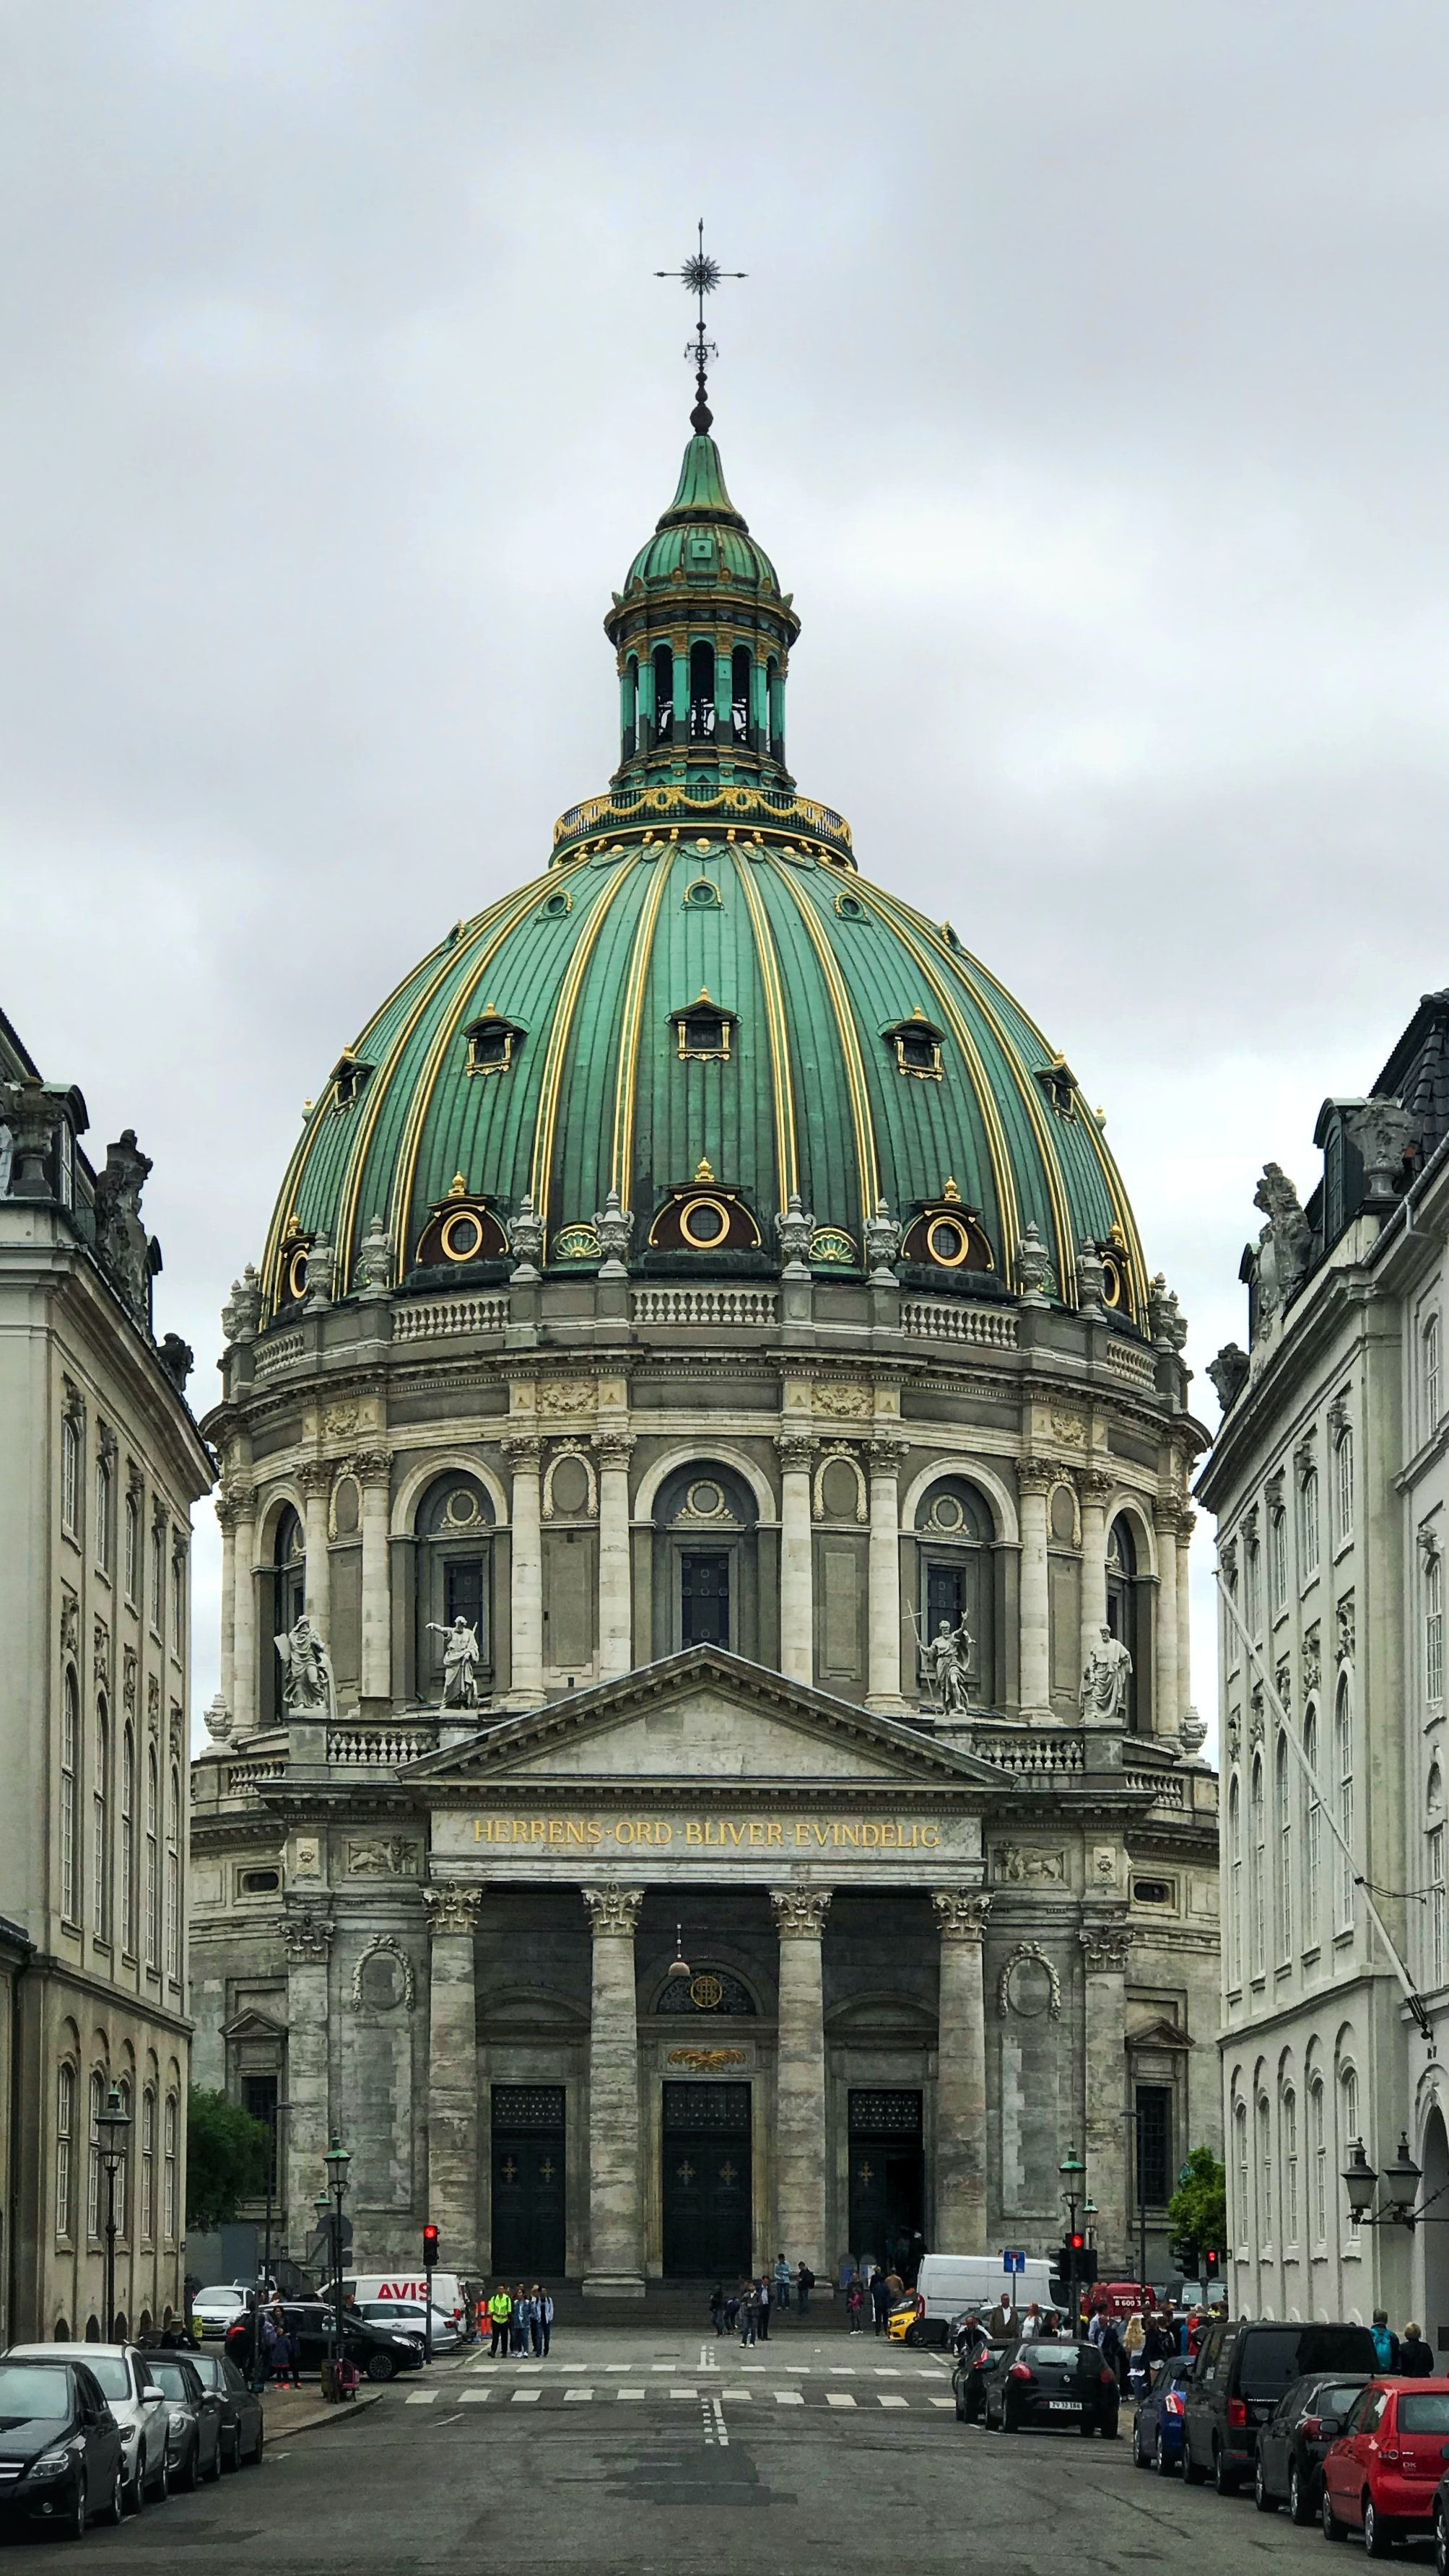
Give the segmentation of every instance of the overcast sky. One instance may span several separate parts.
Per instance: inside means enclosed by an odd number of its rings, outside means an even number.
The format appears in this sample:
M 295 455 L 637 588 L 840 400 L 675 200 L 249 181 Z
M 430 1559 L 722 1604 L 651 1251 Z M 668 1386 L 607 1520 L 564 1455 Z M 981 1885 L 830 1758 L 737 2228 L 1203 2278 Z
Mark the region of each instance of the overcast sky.
M 600 616 L 673 486 L 690 397 L 685 296 L 650 274 L 687 253 L 697 215 L 743 283 L 716 298 L 714 408 L 730 483 L 805 619 L 791 675 L 791 764 L 851 818 L 862 867 L 957 929 L 1025 1001 L 1104 1106 L 1149 1252 L 1183 1297 L 1199 1411 L 1218 1420 L 1204 1362 L 1245 1324 L 1236 1270 L 1266 1156 L 1307 1186 L 1320 1098 L 1365 1087 L 1445 958 L 1449 157 L 1449 14 L 1441 0 L 895 0 L 891 7 L 746 0 L 707 13 L 455 0 L 0 0 L 0 998 L 48 1076 L 82 1084 L 96 1153 L 128 1122 L 156 1161 L 145 1210 L 166 1254 L 156 1318 L 195 1344 L 197 1411 L 214 1399 L 219 1304 L 261 1237 L 306 1098 L 380 996 L 445 927 L 538 869 L 560 808 L 607 780 L 617 695 Z M 204 1509 L 198 1538 L 197 1705 L 216 1686 L 216 1533 Z M 1198 1698 L 1213 1700 L 1204 1565 L 1198 1578 Z

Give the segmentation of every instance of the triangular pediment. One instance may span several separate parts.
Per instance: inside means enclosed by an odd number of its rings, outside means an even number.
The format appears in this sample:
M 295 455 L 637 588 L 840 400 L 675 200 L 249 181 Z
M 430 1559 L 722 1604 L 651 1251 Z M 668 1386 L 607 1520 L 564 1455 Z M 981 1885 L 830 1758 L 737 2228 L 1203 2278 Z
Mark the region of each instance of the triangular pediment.
M 260 2041 L 282 2041 L 287 2037 L 286 2027 L 255 2008 L 246 2008 L 223 2027 L 221 2035 L 227 2042 Z
M 1005 1788 L 1010 1784 L 988 1766 L 907 1726 L 823 1694 L 715 1648 L 697 1648 L 481 1732 L 475 1741 L 422 1757 L 403 1776 L 434 1791 L 455 1783 L 475 1791 L 482 1779 L 604 1783 L 674 1779 L 858 1785 L 914 1782 L 923 1786 Z

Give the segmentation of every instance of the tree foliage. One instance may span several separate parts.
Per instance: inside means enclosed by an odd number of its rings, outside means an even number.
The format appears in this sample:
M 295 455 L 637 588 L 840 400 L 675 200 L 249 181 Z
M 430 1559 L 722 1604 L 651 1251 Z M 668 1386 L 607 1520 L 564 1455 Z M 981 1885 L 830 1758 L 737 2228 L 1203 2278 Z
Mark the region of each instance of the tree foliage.
M 269 2130 L 219 2091 L 193 2087 L 189 2092 L 187 2112 L 187 2225 L 202 2234 L 234 2220 L 240 2204 L 265 2194 L 271 2146 Z
M 1190 2240 L 1200 2251 L 1214 2249 L 1222 2253 L 1227 2247 L 1226 2169 L 1209 2147 L 1200 2146 L 1191 2150 L 1185 2161 L 1191 2179 L 1180 2185 L 1170 2201 L 1168 2215 L 1170 2232 L 1175 2239 Z

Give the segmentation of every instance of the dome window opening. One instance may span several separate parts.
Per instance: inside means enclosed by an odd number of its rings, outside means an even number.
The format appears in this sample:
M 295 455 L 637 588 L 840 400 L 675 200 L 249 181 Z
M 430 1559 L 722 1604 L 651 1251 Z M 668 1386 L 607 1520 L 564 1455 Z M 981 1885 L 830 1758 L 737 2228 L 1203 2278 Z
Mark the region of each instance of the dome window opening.
M 952 1477 L 935 1482 L 921 1500 L 916 1519 L 920 1684 L 923 1694 L 942 1707 L 959 1704 L 960 1690 L 970 1705 L 990 1707 L 994 1699 L 996 1608 L 995 1528 L 990 1509 L 980 1492 L 964 1478 Z
M 701 1196 L 687 1201 L 678 1212 L 681 1237 L 692 1250 L 711 1250 L 718 1248 L 727 1238 L 730 1228 L 729 1210 L 717 1200 Z
M 870 917 L 864 904 L 858 896 L 843 889 L 836 897 L 834 908 L 838 917 L 851 922 L 865 922 Z
M 779 662 L 772 655 L 766 664 L 764 750 L 769 757 L 784 763 L 784 706 L 783 683 Z
M 1140 1575 L 1138 1545 L 1130 1519 L 1123 1512 L 1112 1521 L 1108 1533 L 1106 1557 L 1107 1624 L 1111 1637 L 1127 1648 L 1131 1658 L 1126 1705 L 1127 1730 L 1132 1733 L 1150 1732 L 1146 1660 L 1148 1640 L 1148 1588 Z
M 657 745 L 671 744 L 674 738 L 674 653 L 669 645 L 658 645 L 654 650 L 652 657 L 654 693 L 653 737 Z
M 455 1267 L 482 1261 L 501 1261 L 509 1255 L 506 1233 L 487 1199 L 468 1190 L 465 1174 L 456 1173 L 447 1198 L 435 1203 L 419 1240 L 415 1260 L 418 1269 L 436 1268 L 445 1264 Z
M 694 642 L 690 651 L 689 738 L 692 743 L 714 742 L 717 718 L 715 691 L 715 650 L 711 643 L 702 640 Z
M 946 1271 L 990 1273 L 995 1269 L 995 1256 L 976 1209 L 963 1204 L 955 1179 L 947 1178 L 940 1200 L 928 1204 L 908 1227 L 901 1250 L 907 1263 L 928 1265 Z
M 731 716 L 732 740 L 740 747 L 752 748 L 751 707 L 752 659 L 747 646 L 735 646 L 731 660 Z
M 622 687 L 621 728 L 622 756 L 625 761 L 632 759 L 638 747 L 640 735 L 640 674 L 637 656 L 630 655 L 625 662 Z
M 943 1080 L 942 1047 L 945 1033 L 928 1021 L 918 1007 L 909 1019 L 892 1025 L 884 1034 L 893 1048 L 898 1070 L 902 1075 L 917 1079 Z
M 512 1067 L 516 1045 L 525 1033 L 496 1011 L 486 1010 L 463 1031 L 469 1049 L 466 1071 L 469 1076 L 507 1073 Z
M 732 1059 L 735 1016 L 713 1002 L 703 987 L 697 1001 L 687 1009 L 675 1015 L 677 1054 L 681 1061 L 728 1061 Z M 717 904 L 717 893 L 711 889 Z
M 686 888 L 683 899 L 686 905 L 695 909 L 722 909 L 722 898 L 718 887 L 713 880 L 702 877 L 695 880 Z
M 1079 1087 L 1076 1077 L 1063 1057 L 1058 1055 L 1049 1066 L 1037 1069 L 1036 1078 L 1041 1085 L 1055 1114 L 1064 1120 L 1069 1120 L 1075 1115 L 1076 1097 Z
M 349 1051 L 343 1054 L 331 1073 L 332 1104 L 338 1111 L 349 1109 L 353 1106 L 363 1086 L 375 1068 Z
M 693 1184 L 671 1188 L 651 1227 L 648 1242 L 648 1250 L 690 1254 L 723 1252 L 759 1252 L 762 1237 L 756 1220 L 733 1186 L 717 1182 L 707 1157 L 698 1165 Z

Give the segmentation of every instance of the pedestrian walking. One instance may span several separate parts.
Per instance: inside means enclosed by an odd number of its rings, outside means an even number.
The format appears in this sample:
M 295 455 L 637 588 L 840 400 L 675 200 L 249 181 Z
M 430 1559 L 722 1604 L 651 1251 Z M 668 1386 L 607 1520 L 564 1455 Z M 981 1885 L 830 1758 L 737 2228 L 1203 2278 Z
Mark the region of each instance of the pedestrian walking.
M 756 2318 L 758 2340 L 763 2343 L 769 2340 L 770 2321 L 772 2300 L 770 2283 L 767 2276 L 761 2276 L 757 2286 Z
M 789 2311 L 792 2273 L 790 2264 L 780 2251 L 773 2268 L 774 2300 L 781 2314 Z
M 516 2357 L 527 2354 L 529 2347 L 530 2304 L 525 2286 L 520 2282 L 515 2290 L 513 2312 L 510 2320 L 512 2353 Z
M 1422 2337 L 1418 2323 L 1411 2322 L 1406 2324 L 1400 2341 L 1397 2368 L 1400 2375 L 1429 2376 L 1434 2374 L 1434 2356 L 1430 2346 Z
M 488 2302 L 488 2309 L 491 2337 L 490 2358 L 507 2357 L 509 2345 L 509 2324 L 512 2308 L 512 2300 L 505 2283 L 499 2282 Z
M 865 2304 L 865 2294 L 859 2275 L 855 2274 L 851 2279 L 845 2293 L 847 2313 L 849 2321 L 849 2331 L 852 2336 L 859 2335 L 863 2329 L 863 2315 Z
M 757 2338 L 757 2295 L 754 2283 L 747 2281 L 741 2285 L 737 2306 L 742 2348 L 755 2345 Z
M 1397 2371 L 1399 2354 L 1399 2338 L 1389 2327 L 1386 2309 L 1379 2308 L 1374 2311 L 1371 2331 L 1375 2349 L 1377 2368 L 1383 2372 L 1392 2373 Z
M 808 2316 L 810 2295 L 815 2285 L 815 2274 L 802 2259 L 798 2267 L 796 2279 L 797 2303 L 798 2314 L 802 2320 Z
M 726 2297 L 724 2313 L 726 2333 L 733 2335 L 740 2313 L 741 2300 L 739 2292 L 732 2292 Z
M 716 2337 L 721 2337 L 724 2331 L 725 2314 L 727 2302 L 722 2284 L 717 2282 L 711 2290 L 709 2301 L 709 2310 Z
M 839 2272 L 839 2287 L 843 2297 L 847 2297 L 853 2281 L 859 2276 L 859 2268 L 854 2255 L 847 2252 L 842 2259 Z
M 1147 2376 L 1146 2327 L 1141 2312 L 1135 2312 L 1128 2323 L 1123 2339 L 1124 2356 L 1129 2385 L 1133 2394 L 1140 2397 L 1145 2389 Z
M 551 2294 L 540 2285 L 534 2284 L 533 2350 L 541 2357 L 548 2357 L 551 2351 L 551 2334 L 555 2313 L 555 2304 Z
M 873 2329 L 875 2336 L 879 2337 L 885 2334 L 890 2302 L 890 2295 L 886 2275 L 878 2264 L 870 2275 L 869 2290 L 873 2319 Z

